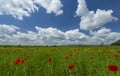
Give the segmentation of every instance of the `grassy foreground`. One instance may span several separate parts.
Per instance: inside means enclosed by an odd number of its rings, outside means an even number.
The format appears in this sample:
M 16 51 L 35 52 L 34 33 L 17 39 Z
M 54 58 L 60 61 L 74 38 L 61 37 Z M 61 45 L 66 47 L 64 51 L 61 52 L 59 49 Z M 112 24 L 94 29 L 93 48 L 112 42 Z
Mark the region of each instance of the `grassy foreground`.
M 11 47 L 0 47 L 0 76 L 120 76 L 120 69 L 119 71 L 120 65 L 120 47 L 114 46 L 88 46 L 74 47 L 70 46 L 52 47 L 20 47 L 15 46 Z M 116 66 L 117 67 L 112 67 L 112 69 L 109 68 L 110 65 Z

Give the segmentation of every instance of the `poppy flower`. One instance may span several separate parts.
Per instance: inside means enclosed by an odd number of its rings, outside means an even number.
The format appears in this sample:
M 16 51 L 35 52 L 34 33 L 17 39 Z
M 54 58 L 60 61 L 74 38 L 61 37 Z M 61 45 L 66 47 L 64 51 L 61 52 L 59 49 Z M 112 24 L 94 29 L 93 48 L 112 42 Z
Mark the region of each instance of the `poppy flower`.
M 25 60 L 27 60 L 26 56 L 24 59 Z
M 109 64 L 108 69 L 113 72 L 117 72 L 118 71 L 118 67 L 114 65 L 110 65 Z
M 79 52 L 76 53 L 79 55 Z
M 20 64 L 24 64 L 25 60 L 21 60 L 20 63 Z
M 9 54 L 9 51 L 7 51 L 6 54 Z
M 73 55 L 74 54 L 70 54 L 71 58 Z
M 27 60 L 31 58 L 30 57 L 26 55 L 23 60 Z
M 65 59 L 68 60 L 68 56 L 66 56 Z
M 93 57 L 89 58 L 92 60 L 93 60 Z
M 18 60 L 17 58 L 14 62 L 14 64 L 18 64 L 20 61 L 19 57 Z
M 48 62 L 52 62 L 52 58 L 50 58 L 49 57 Z
M 118 55 L 116 54 L 113 55 L 115 56 L 113 57 L 118 58 Z
M 77 52 L 75 49 L 74 52 Z
M 70 65 L 68 66 L 68 70 L 72 70 L 74 67 L 73 63 L 72 65 Z
M 20 52 L 20 50 L 17 51 Z
M 46 57 L 49 57 L 48 53 L 47 55 L 46 53 Z

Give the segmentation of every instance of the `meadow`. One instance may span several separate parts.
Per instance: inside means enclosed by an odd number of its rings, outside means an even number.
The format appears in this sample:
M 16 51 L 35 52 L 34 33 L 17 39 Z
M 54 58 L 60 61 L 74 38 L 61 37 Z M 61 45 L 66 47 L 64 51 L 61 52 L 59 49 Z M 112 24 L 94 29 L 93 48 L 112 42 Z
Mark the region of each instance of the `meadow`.
M 118 46 L 58 46 L 54 47 L 46 46 L 39 46 L 33 47 L 25 46 L 17 47 L 19 46 L 5 47 L 1 46 L 0 49 L 0 76 L 120 76 L 120 69 L 119 71 L 120 65 L 120 47 Z

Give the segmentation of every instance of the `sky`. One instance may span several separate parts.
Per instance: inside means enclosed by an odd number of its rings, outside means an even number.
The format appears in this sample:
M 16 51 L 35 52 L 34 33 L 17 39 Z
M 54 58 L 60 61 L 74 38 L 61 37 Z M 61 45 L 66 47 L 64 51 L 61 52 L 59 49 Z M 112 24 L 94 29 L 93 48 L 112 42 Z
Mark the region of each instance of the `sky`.
M 120 39 L 120 10 L 119 6 L 120 0 L 0 0 L 0 45 L 50 45 L 68 45 L 75 44 L 94 45 L 98 45 L 102 43 L 102 42 L 107 45 L 108 45 Z

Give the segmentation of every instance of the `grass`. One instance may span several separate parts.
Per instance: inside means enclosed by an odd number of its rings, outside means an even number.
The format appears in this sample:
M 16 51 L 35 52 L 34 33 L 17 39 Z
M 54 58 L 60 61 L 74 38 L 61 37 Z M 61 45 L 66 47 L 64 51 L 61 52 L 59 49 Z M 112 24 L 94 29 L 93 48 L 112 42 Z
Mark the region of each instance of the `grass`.
M 78 47 L 72 46 L 68 46 L 50 47 L 26 47 L 28 46 L 23 47 L 19 47 L 15 46 L 11 47 L 2 47 L 1 45 L 0 50 L 0 76 L 120 76 L 120 70 L 119 72 L 120 64 L 120 47 L 114 46 L 82 46 Z M 118 71 L 117 72 L 113 72 L 108 69 L 108 65 L 112 65 L 111 64 L 115 65 L 118 67 Z M 14 64 L 14 62 L 18 57 L 20 60 L 25 59 L 25 60 L 24 64 Z M 74 67 L 72 70 L 68 70 L 68 66 L 70 65 L 74 65 Z M 48 62 L 49 57 L 50 58 L 53 60 L 50 62 Z M 68 60 L 65 59 L 66 56 L 68 56 Z M 74 55 L 71 58 L 70 54 Z M 117 57 L 113 56 L 115 55 L 119 56 Z

